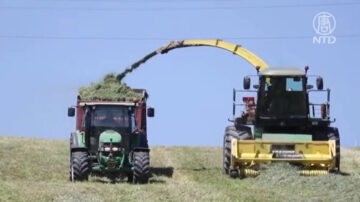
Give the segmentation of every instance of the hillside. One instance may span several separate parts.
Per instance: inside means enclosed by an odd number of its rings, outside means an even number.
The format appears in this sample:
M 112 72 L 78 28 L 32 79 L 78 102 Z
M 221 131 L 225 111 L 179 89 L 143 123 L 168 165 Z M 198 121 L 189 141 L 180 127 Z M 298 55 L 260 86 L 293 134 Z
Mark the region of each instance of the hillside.
M 349 175 L 332 175 L 313 177 L 301 177 L 294 173 L 295 168 L 287 165 L 277 164 L 269 166 L 259 177 L 233 180 L 221 174 L 221 148 L 211 147 L 152 147 L 151 154 L 151 162 L 154 174 L 149 185 L 134 185 L 123 182 L 112 184 L 105 179 L 92 177 L 89 182 L 81 183 L 72 183 L 68 181 L 68 141 L 5 137 L 0 137 L 0 201 L 124 201 L 128 200 L 133 201 L 295 201 L 360 201 L 360 149 L 342 149 L 342 169 Z

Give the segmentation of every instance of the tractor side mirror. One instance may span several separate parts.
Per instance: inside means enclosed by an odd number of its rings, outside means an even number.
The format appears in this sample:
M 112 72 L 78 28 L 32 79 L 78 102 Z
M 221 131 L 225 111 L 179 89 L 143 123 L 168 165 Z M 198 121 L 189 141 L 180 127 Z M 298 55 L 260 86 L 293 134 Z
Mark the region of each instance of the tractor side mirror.
M 254 84 L 256 85 L 253 85 L 254 90 L 255 89 L 259 89 L 260 86 L 258 84 Z
M 313 89 L 313 85 L 307 85 L 306 88 L 308 90 Z
M 322 90 L 323 88 L 323 78 L 322 77 L 318 77 L 316 80 L 317 88 L 318 90 Z
M 154 117 L 155 115 L 155 109 L 150 107 L 150 108 L 147 109 L 147 113 L 148 117 Z
M 246 76 L 245 78 L 244 76 L 243 83 L 243 88 L 247 90 L 251 88 L 250 87 L 251 82 L 250 77 Z
M 68 110 L 68 117 L 74 117 L 75 115 L 75 108 L 73 107 L 69 107 Z

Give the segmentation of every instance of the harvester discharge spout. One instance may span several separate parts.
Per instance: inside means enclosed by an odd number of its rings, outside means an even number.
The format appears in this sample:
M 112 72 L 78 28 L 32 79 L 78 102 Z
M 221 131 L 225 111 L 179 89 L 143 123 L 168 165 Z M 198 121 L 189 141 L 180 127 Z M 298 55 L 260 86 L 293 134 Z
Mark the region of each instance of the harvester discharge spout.
M 124 71 L 117 75 L 117 78 L 120 82 L 127 75 L 139 67 L 153 57 L 159 54 L 165 54 L 174 49 L 180 48 L 191 47 L 198 47 L 203 46 L 214 47 L 229 51 L 234 54 L 243 58 L 253 66 L 261 71 L 267 68 L 268 66 L 263 60 L 251 52 L 244 48 L 240 45 L 225 42 L 219 39 L 197 39 L 193 40 L 185 40 L 171 41 L 165 45 L 160 47 L 146 55 L 142 58 L 123 70 Z

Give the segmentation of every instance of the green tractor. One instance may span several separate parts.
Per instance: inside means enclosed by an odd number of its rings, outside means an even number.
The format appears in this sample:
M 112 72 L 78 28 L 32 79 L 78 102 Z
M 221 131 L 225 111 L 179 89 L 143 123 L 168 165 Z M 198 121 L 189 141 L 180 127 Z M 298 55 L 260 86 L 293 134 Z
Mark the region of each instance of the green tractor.
M 128 182 L 139 183 L 147 183 L 150 175 L 150 160 L 146 129 L 146 116 L 154 117 L 154 108 L 146 108 L 146 100 L 148 96 L 145 90 L 139 89 L 132 90 L 140 95 L 141 99 L 137 98 L 118 100 L 114 101 L 102 100 L 83 100 L 78 95 L 77 106 L 68 108 L 68 116 L 72 117 L 76 115 L 76 131 L 70 134 L 70 159 L 69 174 L 71 182 L 88 180 L 90 175 L 104 176 L 108 178 L 113 182 L 117 179 L 123 179 L 127 178 Z

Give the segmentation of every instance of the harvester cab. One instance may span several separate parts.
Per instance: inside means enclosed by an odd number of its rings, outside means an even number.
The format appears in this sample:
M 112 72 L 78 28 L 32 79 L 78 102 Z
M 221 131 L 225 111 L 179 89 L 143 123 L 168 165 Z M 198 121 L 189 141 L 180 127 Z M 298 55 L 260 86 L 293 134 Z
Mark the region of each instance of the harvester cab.
M 313 76 L 307 76 L 308 66 L 305 71 L 294 68 L 269 68 L 259 72 L 252 77 L 258 77 L 258 84 L 253 85 L 253 89 L 250 91 L 251 81 L 250 76 L 246 76 L 243 81 L 244 90 L 233 90 L 233 125 L 227 127 L 225 131 L 224 142 L 224 151 L 223 172 L 233 177 L 241 176 L 241 177 L 258 175 L 258 164 L 277 161 L 283 161 L 301 165 L 301 174 L 306 175 L 311 175 L 324 174 L 330 171 L 340 171 L 340 142 L 338 129 L 334 127 L 330 127 L 331 122 L 330 117 L 330 89 L 323 90 L 323 79 L 318 76 L 316 80 L 317 86 L 317 90 L 312 90 L 313 86 L 308 84 L 308 80 Z M 309 101 L 309 95 L 315 92 L 325 92 L 327 97 L 325 102 L 319 103 L 314 103 Z M 238 106 L 245 107 L 240 116 L 237 116 Z M 238 94 L 247 95 L 242 97 L 242 102 L 237 101 Z
M 76 116 L 76 131 L 71 133 L 70 142 L 70 180 L 75 181 L 80 181 L 87 180 L 90 174 L 94 175 L 105 176 L 114 182 L 116 178 L 122 178 L 127 177 L 128 181 L 138 183 L 147 183 L 149 176 L 149 166 L 150 161 L 148 144 L 146 130 L 146 114 L 150 117 L 154 117 L 154 108 L 149 108 L 146 112 L 146 100 L 147 94 L 143 90 L 143 100 L 136 99 L 112 100 L 82 100 L 79 96 L 77 106 L 68 109 L 68 116 Z

